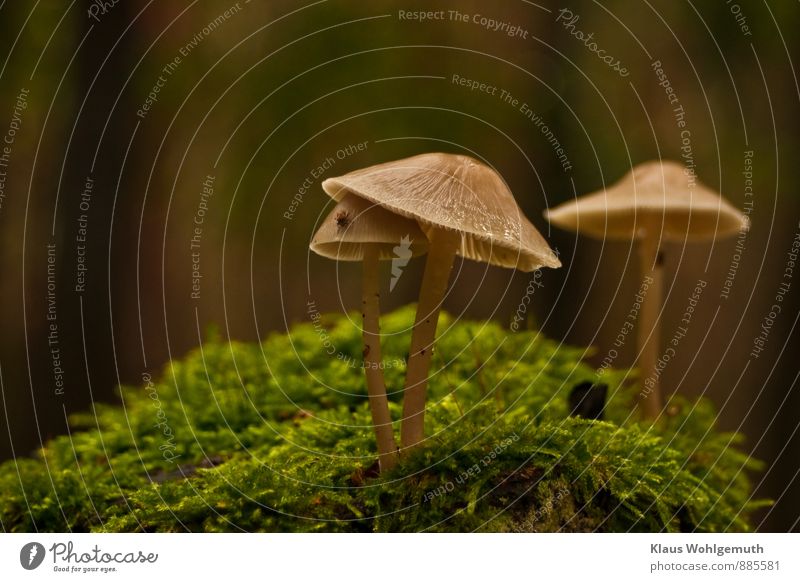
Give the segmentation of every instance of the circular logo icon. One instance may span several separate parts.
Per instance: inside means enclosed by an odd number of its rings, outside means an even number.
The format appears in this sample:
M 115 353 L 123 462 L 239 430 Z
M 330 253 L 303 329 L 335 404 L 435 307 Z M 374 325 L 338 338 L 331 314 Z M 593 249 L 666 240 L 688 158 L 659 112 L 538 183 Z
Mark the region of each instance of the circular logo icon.
M 40 566 L 45 557 L 45 549 L 43 545 L 37 542 L 30 542 L 23 546 L 20 552 L 20 562 L 23 568 L 27 570 L 33 570 Z

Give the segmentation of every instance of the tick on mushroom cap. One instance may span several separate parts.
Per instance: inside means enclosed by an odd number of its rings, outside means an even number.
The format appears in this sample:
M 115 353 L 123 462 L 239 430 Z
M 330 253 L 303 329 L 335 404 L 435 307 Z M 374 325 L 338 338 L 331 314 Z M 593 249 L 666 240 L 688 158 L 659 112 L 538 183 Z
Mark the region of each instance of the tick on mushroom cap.
M 651 280 L 641 305 L 638 326 L 638 359 L 642 381 L 641 404 L 646 418 L 655 419 L 660 415 L 662 408 L 659 377 L 655 370 L 660 351 L 660 314 L 662 303 L 663 255 L 660 247 L 663 240 L 701 240 L 727 237 L 749 228 L 749 219 L 718 194 L 700 182 L 693 171 L 674 161 L 650 161 L 637 166 L 610 187 L 567 202 L 545 213 L 548 220 L 562 228 L 579 232 L 595 238 L 638 240 L 641 276 L 650 275 Z
M 349 193 L 366 199 L 402 216 L 416 220 L 428 239 L 429 247 L 413 331 L 404 391 L 404 405 L 401 438 L 403 448 L 415 447 L 424 439 L 424 418 L 427 382 L 440 307 L 447 290 L 450 272 L 456 255 L 481 262 L 530 272 L 543 267 L 561 267 L 560 262 L 541 235 L 522 213 L 506 183 L 492 168 L 468 156 L 440 153 L 429 153 L 377 165 L 323 181 L 323 189 L 337 201 Z
M 413 256 L 426 253 L 428 244 L 427 239 L 415 221 L 393 213 L 363 198 L 351 194 L 342 196 L 340 201 L 323 221 L 312 239 L 310 246 L 311 250 L 320 255 L 334 260 L 351 261 L 363 260 L 368 246 L 376 249 L 380 260 L 392 259 L 395 255 L 394 248 L 406 239 Z

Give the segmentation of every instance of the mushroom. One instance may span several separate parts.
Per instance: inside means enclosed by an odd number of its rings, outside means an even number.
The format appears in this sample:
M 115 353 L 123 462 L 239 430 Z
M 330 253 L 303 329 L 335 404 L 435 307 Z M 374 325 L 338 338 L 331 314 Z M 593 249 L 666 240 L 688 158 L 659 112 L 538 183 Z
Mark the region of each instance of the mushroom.
M 316 253 L 335 260 L 354 261 L 363 260 L 362 288 L 363 348 L 364 368 L 371 413 L 374 426 L 381 470 L 388 470 L 395 466 L 397 461 L 397 450 L 388 403 L 382 364 L 380 336 L 380 310 L 379 261 L 396 257 L 402 252 L 405 258 L 424 253 L 427 248 L 427 240 L 416 222 L 390 212 L 362 198 L 349 195 L 343 197 L 325 219 L 313 238 L 310 247 Z
M 412 335 L 404 392 L 403 421 L 401 427 L 401 446 L 406 449 L 416 446 L 424 439 L 424 416 L 428 377 L 440 307 L 446 292 L 455 255 L 482 262 L 530 272 L 544 266 L 559 267 L 560 262 L 538 231 L 523 215 L 507 185 L 495 171 L 471 157 L 441 153 L 428 153 L 359 170 L 322 182 L 323 189 L 337 201 L 349 193 L 355 194 L 392 212 L 416 221 L 427 237 L 429 246 Z
M 617 182 L 608 188 L 565 203 L 545 213 L 549 221 L 563 228 L 575 231 L 597 238 L 632 240 L 638 239 L 639 249 L 640 274 L 648 273 L 652 279 L 641 306 L 638 336 L 639 367 L 642 373 L 652 374 L 650 395 L 644 396 L 642 405 L 645 416 L 652 419 L 659 415 L 662 405 L 658 374 L 654 374 L 659 354 L 660 336 L 659 314 L 662 304 L 663 254 L 660 249 L 662 240 L 695 240 L 719 238 L 732 235 L 750 227 L 748 219 L 721 196 L 698 181 L 693 171 L 674 161 L 650 161 L 637 166 Z

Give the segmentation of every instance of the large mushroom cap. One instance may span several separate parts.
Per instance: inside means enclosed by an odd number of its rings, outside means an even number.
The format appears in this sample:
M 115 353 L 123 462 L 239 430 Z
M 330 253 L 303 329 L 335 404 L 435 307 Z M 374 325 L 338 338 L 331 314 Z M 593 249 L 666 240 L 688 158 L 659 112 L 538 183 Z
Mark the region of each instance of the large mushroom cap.
M 522 213 L 508 187 L 499 175 L 489 167 L 468 156 L 439 153 L 430 153 L 377 165 L 325 180 L 321 186 L 335 200 L 340 200 L 349 193 L 355 194 L 398 214 L 416 220 L 427 234 L 432 229 L 441 228 L 459 232 L 463 235 L 458 254 L 470 259 L 525 271 L 532 271 L 543 266 L 560 267 L 560 262 L 541 235 Z
M 546 213 L 547 219 L 560 227 L 600 238 L 633 239 L 644 224 L 656 222 L 663 238 L 670 239 L 701 238 L 717 238 L 732 235 L 749 227 L 749 221 L 744 215 L 718 194 L 703 184 L 681 164 L 671 161 L 652 161 L 638 165 L 617 182 L 608 188 L 562 204 Z
M 425 253 L 427 249 L 427 239 L 415 221 L 393 213 L 365 199 L 352 195 L 345 195 L 327 216 L 314 236 L 310 246 L 311 250 L 322 256 L 336 260 L 354 261 L 363 259 L 365 245 L 377 245 L 380 259 L 400 258 L 405 259 Z

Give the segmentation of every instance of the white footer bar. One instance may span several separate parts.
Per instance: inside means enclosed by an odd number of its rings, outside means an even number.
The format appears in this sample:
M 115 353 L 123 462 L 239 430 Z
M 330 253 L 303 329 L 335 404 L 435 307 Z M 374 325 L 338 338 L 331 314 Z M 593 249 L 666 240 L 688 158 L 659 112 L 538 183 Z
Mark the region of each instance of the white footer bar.
M 262 580 L 302 580 L 394 582 L 437 580 L 634 580 L 800 580 L 800 536 L 794 534 L 408 534 L 0 534 L 0 580 L 94 579 L 99 580 L 231 580 L 230 576 L 258 574 Z

